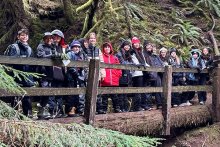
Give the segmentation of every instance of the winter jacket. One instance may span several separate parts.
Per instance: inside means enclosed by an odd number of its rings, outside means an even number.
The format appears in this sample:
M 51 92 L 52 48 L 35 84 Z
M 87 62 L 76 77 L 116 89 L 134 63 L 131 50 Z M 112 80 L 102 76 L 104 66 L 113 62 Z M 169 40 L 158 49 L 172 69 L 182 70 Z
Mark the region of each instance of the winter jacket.
M 194 59 L 191 55 L 191 57 L 188 62 L 188 67 L 192 69 L 197 69 L 199 73 L 193 74 L 195 73 L 188 73 L 187 75 L 187 79 L 191 81 L 197 81 L 199 80 L 199 76 L 202 69 L 203 70 L 205 68 L 205 64 L 202 60 L 200 54 L 197 55 L 199 55 L 197 59 Z
M 5 55 L 9 56 L 20 57 L 29 57 L 33 56 L 32 48 L 27 44 L 24 44 L 18 40 L 18 41 L 15 42 L 15 43 L 8 46 L 5 52 Z M 12 67 L 18 70 L 20 70 L 26 72 L 35 72 L 35 66 L 25 65 L 12 65 Z M 29 87 L 34 86 L 34 80 L 32 76 L 28 76 L 29 80 L 26 80 L 26 82 L 23 78 L 21 81 L 17 79 L 15 80 L 24 87 Z
M 148 64 L 152 67 L 164 67 L 163 61 L 161 60 L 159 56 L 151 52 L 146 52 L 148 51 L 144 50 L 144 56 L 147 63 Z M 155 79 L 157 76 L 158 78 L 158 73 L 156 72 L 149 72 L 149 76 L 151 76 L 148 78 Z
M 51 45 L 46 44 L 43 42 L 39 44 L 37 48 L 37 57 L 40 58 L 50 58 L 48 59 L 52 58 L 52 51 L 53 49 Z M 47 75 L 45 76 L 47 77 L 42 77 L 43 80 L 52 80 L 53 78 L 53 69 L 52 67 L 44 66 L 38 66 L 37 68 L 37 72 L 43 74 Z
M 105 69 L 106 73 L 106 77 L 101 82 L 101 86 L 119 86 L 119 78 L 121 77 L 122 73 L 122 71 L 118 69 Z M 111 44 L 110 43 L 106 43 L 109 45 L 111 52 L 110 50 L 110 54 L 106 54 L 104 51 L 104 48 L 102 48 L 104 63 L 111 64 L 119 64 L 119 61 L 117 57 L 113 55 L 113 49 Z
M 75 80 L 76 78 L 80 78 L 79 79 L 84 81 L 87 77 L 87 70 L 84 68 L 80 68 L 70 67 L 69 69 L 68 67 L 67 77 L 68 81 Z M 81 50 L 81 51 L 78 52 L 80 53 L 75 53 L 72 51 L 68 52 L 67 55 L 68 56 L 70 60 L 77 61 L 86 61 L 87 59 L 87 57 L 85 53 Z
M 95 46 L 89 45 L 87 57 L 88 60 L 93 59 L 98 59 L 101 61 L 99 62 L 104 62 L 103 55 L 99 48 Z M 100 74 L 99 81 L 101 78 L 105 78 L 106 77 L 106 73 L 104 68 L 103 70 L 101 67 L 100 72 Z
M 211 66 L 212 66 L 213 62 L 213 59 L 211 55 L 210 54 L 206 55 L 202 54 L 201 57 L 201 59 L 205 66 L 205 68 L 207 68 Z
M 130 53 L 130 51 L 126 51 L 123 48 L 119 49 L 118 53 L 114 55 L 119 59 L 120 64 L 129 65 L 129 64 L 133 64 Z M 122 70 L 122 75 L 119 81 L 120 84 L 125 85 L 131 85 L 132 81 L 132 77 L 131 72 L 130 70 Z

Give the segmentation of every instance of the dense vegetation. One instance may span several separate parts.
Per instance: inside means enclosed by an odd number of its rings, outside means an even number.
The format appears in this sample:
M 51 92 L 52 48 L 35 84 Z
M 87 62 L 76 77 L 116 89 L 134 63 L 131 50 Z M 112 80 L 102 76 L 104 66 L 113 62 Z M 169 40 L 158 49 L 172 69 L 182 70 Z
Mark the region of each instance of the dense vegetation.
M 8 44 L 12 42 L 15 38 L 16 31 L 18 28 L 25 27 L 29 28 L 31 32 L 31 44 L 35 49 L 41 38 L 43 32 L 52 30 L 56 28 L 60 29 L 65 32 L 66 40 L 67 42 L 74 38 L 86 37 L 90 31 L 95 31 L 98 35 L 98 40 L 100 44 L 104 41 L 112 41 L 116 51 L 121 40 L 129 38 L 136 35 L 140 37 L 142 41 L 145 39 L 150 40 L 157 44 L 158 48 L 162 46 L 169 47 L 175 47 L 179 49 L 179 52 L 186 56 L 188 50 L 192 47 L 210 46 L 213 47 L 213 42 L 207 32 L 212 30 L 217 41 L 220 37 L 219 32 L 220 28 L 219 24 L 220 4 L 219 0 L 198 0 L 194 1 L 184 0 L 151 0 L 147 1 L 143 0 L 138 1 L 134 0 L 108 0 L 104 1 L 94 0 L 82 0 L 78 1 L 72 0 L 63 0 L 63 3 L 57 0 L 46 0 L 46 2 L 31 0 L 20 0 L 15 3 L 9 0 L 4 0 L 0 3 L 0 7 L 3 8 L 0 12 L 0 16 L 3 18 L 0 22 L 0 34 L 3 35 L 0 39 L 1 45 L 1 51 L 3 51 Z

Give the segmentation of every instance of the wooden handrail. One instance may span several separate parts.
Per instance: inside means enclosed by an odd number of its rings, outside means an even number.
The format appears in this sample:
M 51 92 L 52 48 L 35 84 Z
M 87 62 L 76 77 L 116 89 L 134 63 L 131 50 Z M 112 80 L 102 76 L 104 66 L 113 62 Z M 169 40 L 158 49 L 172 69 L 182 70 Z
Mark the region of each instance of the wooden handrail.
M 48 66 L 64 66 L 61 60 L 59 59 L 55 60 L 55 59 L 37 58 L 26 58 L 16 57 L 4 56 L 0 56 L 0 64 L 10 64 L 25 65 L 29 65 Z M 100 68 L 112 68 L 130 70 L 136 70 L 154 72 L 164 72 L 164 68 L 162 67 L 148 67 L 133 65 L 114 64 L 112 64 L 100 63 Z M 71 63 L 66 67 L 89 67 L 89 62 L 87 61 L 71 61 Z M 173 72 L 190 72 L 195 73 L 199 72 L 195 69 L 185 68 L 173 68 Z M 208 72 L 207 70 L 203 70 L 202 73 L 206 73 Z

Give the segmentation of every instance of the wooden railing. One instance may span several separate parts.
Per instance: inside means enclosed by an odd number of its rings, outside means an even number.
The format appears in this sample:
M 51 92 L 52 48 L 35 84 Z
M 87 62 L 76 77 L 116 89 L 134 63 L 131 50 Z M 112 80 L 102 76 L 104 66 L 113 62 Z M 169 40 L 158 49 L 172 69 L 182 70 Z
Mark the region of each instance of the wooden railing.
M 84 116 L 86 121 L 84 122 L 87 124 L 93 125 L 95 116 L 96 106 L 96 99 L 98 94 L 114 94 L 137 93 L 156 93 L 160 92 L 163 93 L 164 97 L 162 109 L 162 114 L 164 118 L 163 131 L 163 135 L 170 135 L 170 119 L 171 97 L 171 93 L 174 92 L 199 91 L 213 91 L 213 98 L 212 102 L 214 121 L 220 121 L 220 74 L 220 67 L 217 66 L 213 71 L 213 85 L 209 86 L 205 85 L 206 86 L 172 86 L 172 72 L 188 72 L 197 73 L 198 71 L 194 69 L 178 68 L 172 68 L 171 66 L 167 66 L 163 68 L 147 67 L 131 65 L 109 64 L 101 63 L 97 60 L 92 59 L 90 62 L 86 61 L 72 61 L 67 67 L 89 67 L 89 74 L 86 88 L 24 88 L 27 92 L 27 96 L 35 96 L 68 95 L 72 95 L 85 94 L 85 107 Z M 163 72 L 163 87 L 116 87 L 112 88 L 108 87 L 98 87 L 99 71 L 100 68 L 111 68 L 132 70 L 149 71 L 159 72 Z M 37 58 L 20 58 L 4 56 L 0 56 L 0 64 L 38 65 L 39 66 L 64 66 L 60 60 L 56 60 Z M 11 96 L 19 96 L 14 93 L 9 93 L 3 90 L 0 90 L 0 97 Z M 205 70 L 202 72 L 206 73 L 209 71 Z

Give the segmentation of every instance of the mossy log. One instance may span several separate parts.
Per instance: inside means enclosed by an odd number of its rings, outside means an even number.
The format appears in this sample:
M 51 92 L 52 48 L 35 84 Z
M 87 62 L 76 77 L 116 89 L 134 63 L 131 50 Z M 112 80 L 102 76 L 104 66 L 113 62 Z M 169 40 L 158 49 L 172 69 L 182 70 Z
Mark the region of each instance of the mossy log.
M 105 128 L 122 132 L 126 134 L 139 135 L 152 135 L 161 134 L 162 130 L 163 122 L 163 118 L 161 110 L 155 110 L 151 111 L 132 112 L 126 113 L 112 113 L 104 115 L 96 115 L 95 117 L 95 121 L 94 126 L 100 128 Z M 195 105 L 197 106 L 184 107 L 172 108 L 170 113 L 171 117 L 171 123 L 170 121 L 171 128 L 184 127 L 188 126 L 195 125 L 203 124 L 212 120 L 211 111 L 210 106 L 205 106 Z M 77 123 L 82 123 L 85 121 L 83 117 L 77 117 L 73 118 L 57 119 L 50 120 L 51 122 L 68 123 L 76 122 Z

